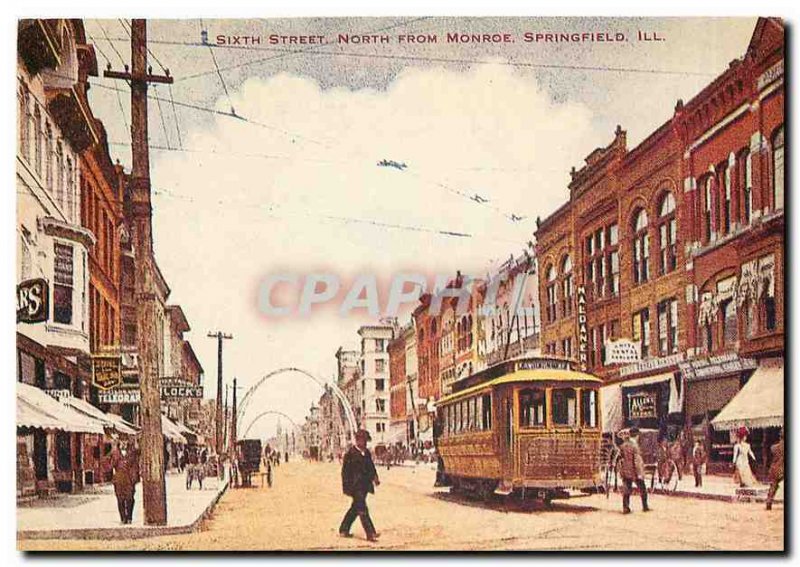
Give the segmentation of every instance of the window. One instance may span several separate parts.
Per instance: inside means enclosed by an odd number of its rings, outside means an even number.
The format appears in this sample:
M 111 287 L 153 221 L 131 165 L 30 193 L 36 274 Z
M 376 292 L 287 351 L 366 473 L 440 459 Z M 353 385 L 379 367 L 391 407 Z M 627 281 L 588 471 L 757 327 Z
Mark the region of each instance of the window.
M 379 359 L 375 361 L 375 369 L 376 373 L 383 373 L 385 370 L 385 360 Z
M 71 444 L 71 434 L 67 432 L 56 431 L 55 436 L 56 468 L 60 471 L 72 471 L 72 466 L 71 457 L 72 453 Z
M 576 391 L 571 388 L 562 388 L 552 390 L 552 417 L 554 425 L 558 425 L 575 426 L 577 419 L 577 408 Z
M 570 358 L 572 357 L 572 344 L 571 337 L 568 337 L 562 340 L 562 351 L 565 357 Z
M 42 157 L 43 145 L 41 125 L 41 113 L 38 105 L 36 105 L 33 122 L 34 134 L 34 168 L 37 175 L 41 177 L 42 173 Z
M 634 284 L 641 284 L 649 280 L 649 246 L 648 223 L 647 215 L 645 210 L 641 209 L 636 214 L 634 218 L 633 267 L 633 278 Z
M 601 227 L 585 237 L 586 260 L 585 279 L 589 291 L 592 297 L 599 298 L 604 297 L 608 294 L 616 297 L 619 293 L 619 264 L 618 241 L 618 227 L 615 223 L 607 227 Z
M 376 339 L 375 344 L 376 352 L 385 352 L 385 340 L 383 339 Z
M 520 402 L 520 427 L 544 427 L 546 424 L 546 396 L 544 390 L 536 389 L 525 389 L 520 391 L 519 398 Z
M 738 182 L 741 189 L 741 219 L 744 225 L 749 225 L 752 219 L 753 202 L 752 187 L 752 165 L 750 153 L 746 149 L 738 159 L 738 170 L 740 173 Z
M 675 199 L 672 193 L 666 193 L 661 201 L 659 209 L 659 235 L 660 257 L 660 273 L 663 275 L 671 272 L 675 270 L 677 266 L 677 231 Z
M 385 412 L 385 400 L 383 399 L 376 399 L 375 401 L 376 407 L 376 411 L 379 412 Z
M 21 154 L 26 161 L 29 161 L 30 127 L 30 123 L 28 118 L 29 114 L 29 95 L 26 88 L 21 88 L 19 94 L 19 121 L 20 126 L 19 135 L 19 149 Z
M 726 164 L 720 165 L 720 183 L 722 187 L 722 193 L 721 197 L 723 201 L 722 222 L 722 230 L 724 234 L 729 234 L 731 230 L 732 215 L 731 202 L 731 168 Z
M 664 356 L 678 352 L 677 336 L 678 330 L 678 318 L 677 300 L 672 298 L 659 302 L 657 309 L 657 317 L 659 348 L 659 355 Z
M 385 391 L 385 380 L 383 379 L 376 379 L 375 383 L 375 387 L 376 391 Z
M 581 425 L 586 428 L 594 428 L 598 427 L 598 413 L 597 390 L 587 389 L 583 389 L 581 392 Z
M 491 394 L 485 394 L 482 396 L 481 409 L 481 416 L 482 414 L 481 426 L 482 430 L 486 431 L 492 429 L 492 413 Z
M 557 317 L 557 300 L 556 277 L 556 271 L 554 267 L 550 266 L 547 272 L 547 309 L 548 321 L 551 322 L 555 321 Z
M 633 341 L 641 343 L 641 357 L 646 359 L 649 355 L 650 336 L 649 319 L 649 309 L 645 308 L 633 314 L 632 318 L 633 336 Z
M 64 324 L 71 324 L 73 313 L 73 250 L 72 246 L 67 245 L 56 242 L 54 245 L 54 283 L 53 290 L 54 310 L 53 317 L 56 322 Z
M 53 137 L 51 126 L 48 122 L 45 129 L 45 154 L 44 158 L 45 162 L 45 187 L 47 190 L 52 192 L 53 188 Z
M 573 290 L 572 267 L 572 263 L 569 256 L 565 256 L 561 268 L 561 283 L 562 293 L 561 308 L 562 316 L 567 316 L 571 315 L 573 302 Z
M 703 227 L 704 231 L 703 235 L 705 243 L 711 241 L 713 228 L 713 181 L 712 176 L 709 175 L 704 182 L 704 200 L 703 207 L 704 211 L 703 220 Z
M 784 208 L 784 128 L 782 124 L 777 130 L 773 137 L 772 145 L 773 149 L 773 158 L 772 162 L 773 168 L 773 187 L 774 209 L 777 210 Z
M 720 307 L 720 312 L 722 316 L 723 336 L 722 334 L 723 345 L 727 346 L 731 346 L 735 344 L 738 338 L 737 319 L 736 304 L 734 299 L 730 298 L 721 302 Z

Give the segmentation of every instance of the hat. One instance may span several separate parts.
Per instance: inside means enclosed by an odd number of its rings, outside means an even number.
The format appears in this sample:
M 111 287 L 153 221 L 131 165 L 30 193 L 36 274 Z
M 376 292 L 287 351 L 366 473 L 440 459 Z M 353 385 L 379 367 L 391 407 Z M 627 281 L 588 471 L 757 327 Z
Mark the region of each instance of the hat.
M 638 428 L 634 426 L 635 427 L 631 427 L 629 431 L 629 435 L 634 436 L 639 435 L 640 432 Z
M 737 430 L 737 435 L 739 438 L 743 438 L 749 434 L 749 432 L 746 427 L 742 426 Z
M 356 439 L 360 438 L 364 438 L 368 441 L 371 441 L 371 436 L 369 432 L 365 429 L 360 429 L 356 431 L 355 436 Z

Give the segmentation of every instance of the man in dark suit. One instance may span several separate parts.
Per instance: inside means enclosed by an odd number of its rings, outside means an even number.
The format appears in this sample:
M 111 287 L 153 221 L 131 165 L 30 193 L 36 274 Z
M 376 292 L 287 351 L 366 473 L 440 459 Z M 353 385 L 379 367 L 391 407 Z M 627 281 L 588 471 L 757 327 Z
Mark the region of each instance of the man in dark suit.
M 774 498 L 780 482 L 784 481 L 784 455 L 785 451 L 783 430 L 782 429 L 780 440 L 770 447 L 772 459 L 768 474 L 770 485 L 768 492 L 766 504 L 766 509 L 771 511 Z
M 124 524 L 131 524 L 134 505 L 135 486 L 140 481 L 139 466 L 139 458 L 137 448 L 129 449 L 128 442 L 119 442 L 112 454 L 110 463 L 113 474 L 112 481 L 117 502 L 121 521 Z
M 623 513 L 627 514 L 631 512 L 630 505 L 630 497 L 634 483 L 639 489 L 642 502 L 643 511 L 649 511 L 647 496 L 647 491 L 644 479 L 644 464 L 641 452 L 638 444 L 639 430 L 635 427 L 631 427 L 629 434 L 629 438 L 620 446 L 619 468 L 619 472 L 623 482 Z
M 707 455 L 701 439 L 697 439 L 695 442 L 695 446 L 692 453 L 692 459 L 695 482 L 695 487 L 702 487 L 702 480 L 703 468 L 707 462 Z
M 367 537 L 368 541 L 377 541 L 378 536 L 369 514 L 366 499 L 368 493 L 374 493 L 374 486 L 380 484 L 376 469 L 370 452 L 367 448 L 367 443 L 371 440 L 369 433 L 365 430 L 358 430 L 355 435 L 355 445 L 350 448 L 345 455 L 342 467 L 342 485 L 344 493 L 352 498 L 352 503 L 341 523 L 338 534 L 343 537 L 351 537 L 350 529 L 357 516 L 359 517 Z

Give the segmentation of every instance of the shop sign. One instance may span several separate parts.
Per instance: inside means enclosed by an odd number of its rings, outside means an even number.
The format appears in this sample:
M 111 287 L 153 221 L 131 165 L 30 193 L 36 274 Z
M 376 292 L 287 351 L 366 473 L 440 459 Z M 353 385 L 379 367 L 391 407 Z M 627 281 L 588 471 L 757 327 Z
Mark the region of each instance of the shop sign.
M 17 314 L 16 318 L 17 322 L 30 323 L 46 322 L 49 315 L 49 288 L 47 280 L 40 278 L 21 281 L 17 286 Z
M 679 368 L 686 379 L 694 380 L 736 373 L 755 369 L 757 365 L 754 359 L 742 358 L 734 353 L 727 353 L 727 354 L 701 359 L 691 360 L 679 364 Z
M 586 287 L 582 285 L 577 287 L 577 322 L 578 344 L 578 358 L 580 365 L 580 369 L 584 371 L 587 369 L 588 361 L 588 331 L 586 309 Z
M 122 347 L 120 352 L 121 358 L 121 370 L 124 375 L 138 374 L 139 368 L 139 360 L 138 349 L 135 347 Z
M 138 404 L 141 400 L 141 393 L 139 389 L 127 388 L 123 389 L 120 388 L 114 389 L 98 392 L 98 400 L 100 403 L 113 404 Z
M 160 382 L 161 399 L 182 399 L 203 398 L 203 387 L 192 383 L 180 378 L 162 378 Z
M 540 369 L 551 370 L 570 370 L 570 361 L 563 360 L 543 358 L 541 359 L 534 359 L 524 360 L 517 363 L 517 370 L 536 370 Z
M 71 397 L 71 393 L 69 389 L 46 389 L 45 392 L 52 397 L 60 401 L 65 398 Z
M 93 356 L 93 384 L 98 388 L 102 390 L 109 390 L 122 384 L 121 365 L 121 357 L 118 355 L 104 355 Z
M 676 365 L 685 359 L 685 353 L 678 353 L 664 357 L 658 357 L 646 359 L 634 364 L 626 366 L 620 368 L 620 376 L 627 376 L 656 370 Z
M 628 339 L 618 339 L 620 340 L 607 342 L 605 347 L 606 351 L 605 364 L 627 364 L 639 362 L 641 360 L 640 347 L 640 343 L 632 341 Z
M 628 401 L 628 419 L 634 419 L 657 418 L 657 412 L 656 393 L 651 391 L 641 391 L 627 395 Z

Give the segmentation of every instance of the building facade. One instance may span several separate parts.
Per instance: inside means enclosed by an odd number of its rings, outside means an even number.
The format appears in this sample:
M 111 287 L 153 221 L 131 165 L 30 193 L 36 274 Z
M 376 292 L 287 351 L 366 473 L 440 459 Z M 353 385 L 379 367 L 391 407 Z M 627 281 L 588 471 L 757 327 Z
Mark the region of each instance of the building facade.
M 389 362 L 388 345 L 394 338 L 396 330 L 395 325 L 363 325 L 358 331 L 361 341 L 359 354 L 361 401 L 361 414 L 364 427 L 370 434 L 374 444 L 390 442 L 389 425 L 390 421 L 389 400 Z

